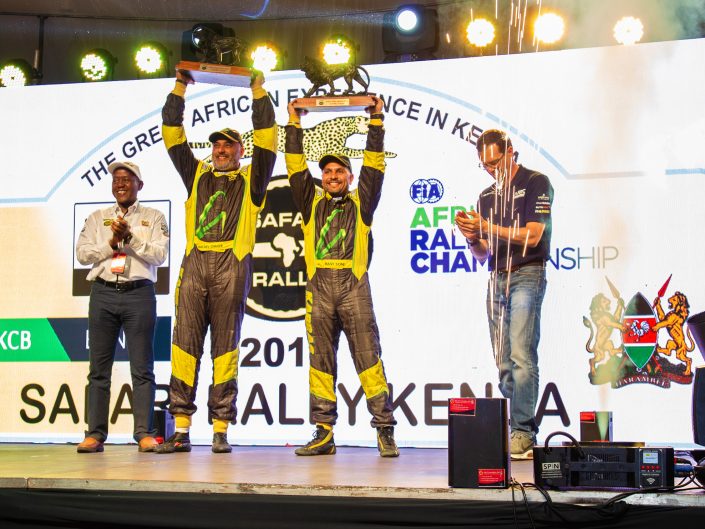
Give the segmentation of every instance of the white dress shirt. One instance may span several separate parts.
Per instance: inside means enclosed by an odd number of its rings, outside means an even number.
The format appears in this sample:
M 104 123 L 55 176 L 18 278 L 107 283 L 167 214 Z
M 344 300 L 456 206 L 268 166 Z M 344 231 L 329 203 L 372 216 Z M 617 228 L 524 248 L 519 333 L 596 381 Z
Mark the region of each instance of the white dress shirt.
M 148 279 L 156 283 L 157 275 L 157 267 L 166 260 L 169 246 L 169 232 L 165 217 L 159 210 L 140 205 L 138 200 L 123 214 L 117 202 L 109 207 L 95 211 L 86 219 L 76 245 L 76 253 L 78 261 L 85 266 L 92 263 L 93 267 L 86 278 L 91 281 L 98 277 L 111 282 L 121 282 Z M 109 245 L 113 234 L 110 226 L 119 215 L 127 221 L 132 236 L 128 244 L 122 244 L 118 251 L 126 253 L 125 273 L 117 275 L 111 272 L 111 264 L 115 250 Z

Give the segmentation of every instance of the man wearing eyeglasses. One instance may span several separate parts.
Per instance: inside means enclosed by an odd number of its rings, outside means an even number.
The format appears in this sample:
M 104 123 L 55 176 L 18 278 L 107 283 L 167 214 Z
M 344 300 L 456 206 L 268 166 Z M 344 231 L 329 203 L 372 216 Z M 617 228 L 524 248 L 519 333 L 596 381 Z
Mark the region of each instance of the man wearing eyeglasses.
M 461 212 L 455 217 L 456 224 L 467 240 L 468 246 L 474 257 L 482 262 L 489 260 L 490 275 L 486 301 L 492 347 L 499 372 L 499 387 L 503 396 L 510 399 L 511 437 L 510 448 L 512 459 L 532 459 L 537 429 L 535 417 L 539 383 L 538 352 L 541 308 L 546 286 L 545 262 L 549 259 L 551 232 L 551 209 L 554 195 L 552 185 L 546 176 L 516 163 L 516 154 L 511 141 L 503 131 L 492 129 L 484 132 L 477 140 L 477 151 L 481 167 L 495 179 L 495 183 L 482 192 L 477 202 L 477 211 Z

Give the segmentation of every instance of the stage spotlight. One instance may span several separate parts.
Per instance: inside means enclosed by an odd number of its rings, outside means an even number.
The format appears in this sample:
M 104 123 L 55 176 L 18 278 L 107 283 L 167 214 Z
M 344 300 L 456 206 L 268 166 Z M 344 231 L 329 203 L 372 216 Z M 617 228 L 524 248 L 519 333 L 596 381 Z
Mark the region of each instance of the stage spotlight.
M 84 55 L 81 60 L 80 65 L 81 74 L 83 79 L 90 82 L 97 81 L 112 80 L 113 74 L 113 69 L 114 65 L 117 61 L 109 52 L 103 49 L 94 49 Z
M 36 77 L 32 67 L 25 60 L 17 59 L 4 63 L 0 69 L 0 86 L 5 87 L 18 87 L 25 86 L 31 83 Z
M 385 62 L 405 60 L 431 59 L 438 45 L 438 15 L 436 10 L 421 5 L 412 4 L 402 6 L 397 11 L 385 13 L 383 20 L 382 40 L 383 48 L 386 55 Z
M 617 21 L 613 29 L 613 34 L 615 39 L 619 44 L 628 45 L 634 44 L 638 42 L 642 39 L 644 32 L 644 28 L 640 19 L 630 16 L 626 16 Z
M 197 23 L 190 29 L 182 32 L 181 60 L 192 61 L 206 61 L 206 56 L 208 49 L 208 42 L 214 38 L 221 37 L 230 37 L 234 35 L 232 28 L 225 28 L 222 24 L 216 23 Z
M 252 67 L 265 73 L 275 70 L 281 63 L 280 54 L 277 48 L 272 43 L 265 43 L 259 45 L 254 48 L 250 55 L 252 62 Z
M 338 36 L 330 39 L 323 44 L 322 53 L 323 59 L 328 65 L 343 64 L 350 62 L 354 62 L 354 44 L 348 39 L 342 36 Z
M 248 43 L 235 37 L 233 30 L 216 23 L 198 23 L 189 31 L 184 33 L 182 37 L 182 60 L 196 60 L 212 64 L 235 65 L 241 66 L 249 60 L 245 55 Z
M 397 30 L 403 33 L 412 33 L 418 28 L 420 21 L 419 6 L 405 6 L 400 8 L 396 13 L 394 19 Z
M 197 24 L 192 28 L 191 35 L 191 41 L 195 50 L 205 53 L 211 40 L 216 37 L 223 36 L 223 26 L 220 24 Z
M 482 18 L 477 18 L 470 22 L 467 27 L 467 38 L 470 43 L 471 44 L 478 47 L 483 47 L 493 42 L 495 37 L 495 29 L 493 24 L 487 20 Z
M 159 43 L 151 42 L 142 45 L 137 49 L 134 56 L 136 65 L 139 72 L 150 76 L 154 76 L 166 74 L 168 67 L 168 55 L 166 49 Z
M 546 13 L 539 16 L 534 23 L 534 35 L 536 40 L 545 44 L 553 44 L 560 40 L 563 36 L 565 29 L 565 24 L 563 19 L 560 15 L 553 13 Z

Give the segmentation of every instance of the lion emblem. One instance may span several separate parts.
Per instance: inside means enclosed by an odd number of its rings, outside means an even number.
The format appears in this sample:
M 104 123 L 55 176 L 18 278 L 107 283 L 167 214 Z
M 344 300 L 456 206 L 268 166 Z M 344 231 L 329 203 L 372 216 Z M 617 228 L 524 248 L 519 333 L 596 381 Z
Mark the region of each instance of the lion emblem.
M 665 347 L 657 346 L 656 352 L 668 357 L 674 352 L 677 359 L 684 363 L 686 367 L 683 374 L 687 376 L 691 374 L 692 359 L 688 357 L 688 353 L 694 351 L 695 345 L 692 336 L 688 330 L 688 337 L 690 340 L 690 347 L 687 346 L 684 329 L 684 324 L 689 316 L 689 304 L 686 296 L 682 292 L 677 292 L 668 299 L 669 312 L 665 314 L 661 304 L 661 298 L 657 297 L 654 302 L 658 321 L 653 327 L 654 333 L 661 329 L 666 329 L 670 337 L 666 343 Z
M 620 322 L 625 308 L 623 299 L 619 297 L 614 313 L 610 312 L 611 301 L 603 293 L 599 293 L 593 297 L 590 307 L 590 319 L 583 317 L 583 324 L 591 331 L 585 347 L 587 351 L 593 355 L 589 362 L 592 376 L 596 374 L 597 365 L 607 359 L 625 352 L 623 345 L 616 347 L 611 340 L 611 336 L 614 330 L 622 332 L 626 330 L 625 326 Z
M 348 88 L 343 95 L 350 95 L 354 94 L 353 85 L 354 81 L 361 85 L 364 90 L 358 94 L 367 94 L 367 90 L 369 86 L 370 78 L 369 74 L 363 67 L 350 63 L 329 65 L 322 61 L 314 58 L 305 57 L 304 62 L 301 68 L 307 78 L 313 85 L 306 93 L 304 97 L 309 97 L 320 88 L 326 84 L 330 87 L 330 91 L 326 95 L 330 96 L 334 95 L 335 88 L 334 81 L 339 78 L 344 78 Z M 364 72 L 366 79 L 360 73 Z

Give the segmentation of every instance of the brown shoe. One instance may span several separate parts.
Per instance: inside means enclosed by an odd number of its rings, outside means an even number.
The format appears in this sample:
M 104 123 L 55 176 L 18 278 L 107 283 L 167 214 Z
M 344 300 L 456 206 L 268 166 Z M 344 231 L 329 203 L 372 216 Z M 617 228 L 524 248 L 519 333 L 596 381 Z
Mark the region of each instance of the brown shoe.
M 77 453 L 88 453 L 103 452 L 104 448 L 103 442 L 101 442 L 94 438 L 90 437 L 86 437 L 77 447 Z
M 148 436 L 141 439 L 138 444 L 138 452 L 155 452 L 159 444 L 154 437 Z

